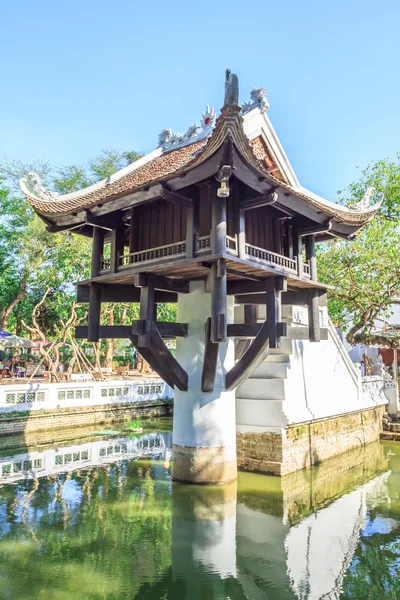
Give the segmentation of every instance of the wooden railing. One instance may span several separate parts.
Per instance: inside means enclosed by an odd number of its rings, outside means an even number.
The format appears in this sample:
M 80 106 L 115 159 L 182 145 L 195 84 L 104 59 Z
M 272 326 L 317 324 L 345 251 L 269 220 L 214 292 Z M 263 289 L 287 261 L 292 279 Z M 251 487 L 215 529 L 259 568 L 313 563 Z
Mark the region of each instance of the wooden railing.
M 226 238 L 226 244 L 227 252 L 231 254 L 236 255 L 238 254 L 237 235 L 236 234 L 233 238 L 227 235 Z
M 211 236 L 204 236 L 200 237 L 197 237 L 196 250 L 196 254 L 206 253 L 210 250 L 211 246 Z
M 120 255 L 118 262 L 119 266 L 126 266 L 139 263 L 154 261 L 171 257 L 175 257 L 184 256 L 186 253 L 186 244 L 185 240 L 180 242 L 166 245 L 132 253 Z
M 101 259 L 101 270 L 109 270 L 111 266 L 111 262 L 110 259 L 107 259 L 103 257 Z
M 310 263 L 309 259 L 308 261 L 304 262 L 303 265 L 303 276 L 305 276 L 307 278 L 311 278 Z
M 246 258 L 251 261 L 254 260 L 278 266 L 286 270 L 292 271 L 293 273 L 297 273 L 297 258 L 292 259 L 270 251 L 245 243 Z

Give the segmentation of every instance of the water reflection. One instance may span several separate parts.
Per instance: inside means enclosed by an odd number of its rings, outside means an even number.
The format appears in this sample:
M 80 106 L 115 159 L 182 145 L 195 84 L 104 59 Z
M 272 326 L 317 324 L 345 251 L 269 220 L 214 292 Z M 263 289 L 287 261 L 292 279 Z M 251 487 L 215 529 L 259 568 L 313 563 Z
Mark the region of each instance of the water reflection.
M 400 598 L 399 576 L 400 572 L 400 461 L 395 446 L 372 445 L 323 464 L 317 468 L 281 479 L 241 473 L 237 485 L 210 487 L 184 486 L 171 482 L 170 461 L 172 439 L 170 433 L 153 433 L 140 436 L 84 439 L 80 444 L 59 442 L 43 449 L 31 449 L 0 458 L 0 557 L 0 598 L 6 600 L 44 599 L 95 600 L 155 599 L 306 600 L 360 598 Z

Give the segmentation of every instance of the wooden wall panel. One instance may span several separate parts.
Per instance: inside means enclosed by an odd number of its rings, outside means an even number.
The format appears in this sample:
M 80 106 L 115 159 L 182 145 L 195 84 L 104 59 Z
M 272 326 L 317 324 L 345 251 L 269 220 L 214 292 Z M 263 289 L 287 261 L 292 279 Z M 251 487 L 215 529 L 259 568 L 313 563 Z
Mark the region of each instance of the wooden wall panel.
M 135 248 L 138 251 L 174 243 L 185 240 L 186 236 L 186 208 L 181 206 L 163 201 L 158 201 L 142 206 L 136 207 L 134 213 L 137 230 Z

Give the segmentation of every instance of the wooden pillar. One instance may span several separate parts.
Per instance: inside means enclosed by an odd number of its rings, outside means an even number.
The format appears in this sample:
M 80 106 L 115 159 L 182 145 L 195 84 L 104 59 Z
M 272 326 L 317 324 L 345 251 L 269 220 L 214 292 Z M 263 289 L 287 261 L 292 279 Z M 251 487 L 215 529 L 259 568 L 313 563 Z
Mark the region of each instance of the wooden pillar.
M 144 347 L 150 347 L 150 342 L 152 321 L 154 320 L 154 286 L 152 278 L 149 274 L 142 273 L 135 276 L 135 283 L 136 287 L 140 287 L 140 331 L 138 335 L 138 345 Z
M 212 212 L 211 235 L 211 247 L 213 255 L 218 255 L 226 253 L 227 218 L 226 215 L 226 198 L 221 198 L 217 196 L 215 188 L 213 188 L 212 199 Z
M 227 286 L 226 267 L 224 259 L 220 259 L 212 265 L 211 274 L 211 332 L 210 339 L 212 343 L 219 343 L 227 341 L 227 308 L 226 304 L 227 298 Z
M 111 241 L 110 264 L 110 269 L 111 273 L 116 273 L 118 269 L 119 265 L 119 255 L 124 247 L 124 225 L 121 221 L 115 229 L 111 231 Z
M 195 257 L 196 251 L 197 240 L 199 233 L 199 199 L 195 197 L 192 207 L 187 207 L 186 214 L 186 259 L 191 259 Z
M 310 341 L 315 342 L 319 342 L 321 339 L 320 331 L 319 290 L 314 288 L 309 290 L 309 302 L 308 306 L 310 335 Z M 308 235 L 306 238 L 306 259 L 310 261 L 310 273 L 312 281 L 317 281 L 316 246 L 315 243 L 315 235 Z
M 103 254 L 104 246 L 104 235 L 105 231 L 95 226 L 93 229 L 92 247 L 91 270 L 91 278 L 99 276 L 101 268 L 101 263 Z
M 273 251 L 278 254 L 282 254 L 282 249 L 281 228 L 281 220 L 277 218 L 273 220 Z
M 257 306 L 255 305 L 244 305 L 244 322 L 247 323 L 256 323 L 257 321 Z
M 293 258 L 293 246 L 292 229 L 292 225 L 290 221 L 286 220 L 284 224 L 285 237 L 284 240 L 284 256 L 286 256 L 290 258 Z
M 92 282 L 89 291 L 89 298 L 88 321 L 88 341 L 93 342 L 98 342 L 99 340 L 100 321 L 101 303 L 101 287 Z
M 303 257 L 302 253 L 303 249 L 303 241 L 302 237 L 299 233 L 299 228 L 297 222 L 293 227 L 293 246 L 294 250 L 293 253 L 297 260 L 297 273 L 300 278 L 303 278 L 304 275 L 303 270 Z
M 316 281 L 318 280 L 317 274 L 316 251 L 315 239 L 315 235 L 307 235 L 306 238 L 306 244 L 305 242 L 306 250 L 306 259 L 310 261 L 310 270 L 311 280 Z
M 238 257 L 242 259 L 246 259 L 246 250 L 245 246 L 246 242 L 245 235 L 245 211 L 239 208 L 238 221 L 238 231 L 237 235 L 238 241 Z
M 129 253 L 132 253 L 138 250 L 138 227 L 139 229 L 138 211 L 133 206 L 130 212 L 131 216 L 130 220 L 129 239 Z
M 279 348 L 279 343 L 280 341 L 277 330 L 277 326 L 281 319 L 281 292 L 285 286 L 281 285 L 281 277 L 269 277 L 265 280 L 266 292 L 266 312 L 269 334 L 269 348 Z

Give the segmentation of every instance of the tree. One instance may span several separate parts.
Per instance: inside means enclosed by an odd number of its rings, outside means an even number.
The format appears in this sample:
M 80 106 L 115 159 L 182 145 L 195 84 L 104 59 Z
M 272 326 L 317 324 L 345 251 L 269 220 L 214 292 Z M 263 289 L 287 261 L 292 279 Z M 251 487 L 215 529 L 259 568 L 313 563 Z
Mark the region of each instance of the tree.
M 90 161 L 87 166 L 75 165 L 57 167 L 53 168 L 48 162 L 38 161 L 27 165 L 16 159 L 0 166 L 0 328 L 20 329 L 23 320 L 28 324 L 34 305 L 41 300 L 46 289 L 51 289 L 42 308 L 42 312 L 46 317 L 43 331 L 45 335 L 54 334 L 57 329 L 57 318 L 66 318 L 66 314 L 73 301 L 74 293 L 73 282 L 89 276 L 90 252 L 90 243 L 87 239 L 69 232 L 54 234 L 48 233 L 44 222 L 36 215 L 20 192 L 19 180 L 31 171 L 37 172 L 46 186 L 62 194 L 75 191 L 107 177 L 140 157 L 137 152 L 119 152 L 112 150 L 106 150 Z
M 393 306 L 400 303 L 400 166 L 398 160 L 385 159 L 368 164 L 362 171 L 359 181 L 350 185 L 340 196 L 342 202 L 348 206 L 362 199 L 367 187 L 375 187 L 375 194 L 384 193 L 384 199 L 380 212 L 361 232 L 354 241 L 335 240 L 320 246 L 317 254 L 320 280 L 335 287 L 329 293 L 329 312 L 336 326 L 341 326 L 347 333 L 347 338 L 350 343 L 361 343 L 379 345 L 396 348 L 400 347 L 400 333 L 390 326 L 389 319 L 393 311 Z

